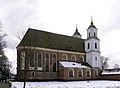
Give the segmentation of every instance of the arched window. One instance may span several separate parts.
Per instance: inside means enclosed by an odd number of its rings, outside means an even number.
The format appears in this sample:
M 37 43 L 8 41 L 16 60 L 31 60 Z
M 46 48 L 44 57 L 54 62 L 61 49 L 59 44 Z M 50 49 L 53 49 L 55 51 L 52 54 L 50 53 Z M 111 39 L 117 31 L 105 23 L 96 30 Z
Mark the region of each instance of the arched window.
M 75 55 L 71 55 L 71 61 L 76 61 L 76 56 Z
M 97 43 L 95 43 L 95 49 L 97 49 Z
M 94 33 L 94 37 L 96 37 L 95 32 Z
M 55 54 L 53 54 L 53 72 L 56 72 L 57 70 L 57 55 Z
M 80 62 L 84 62 L 84 56 L 81 55 L 80 58 Z
M 90 49 L 90 43 L 88 43 L 88 49 Z
M 34 59 L 34 51 L 32 49 L 30 52 L 30 56 L 29 54 L 30 58 L 30 70 L 34 70 L 35 63 L 33 62 L 35 62 Z
M 98 75 L 98 70 L 95 70 L 95 77 L 99 76 Z
M 20 55 L 21 59 L 21 70 L 24 70 L 25 68 L 25 51 L 22 51 Z
M 38 55 L 38 63 L 37 61 L 38 66 L 38 70 L 42 70 L 41 66 L 42 68 L 42 63 L 43 55 L 41 51 L 39 51 L 37 55 Z
M 82 77 L 83 75 L 83 70 L 82 69 L 78 69 L 78 77 Z
M 68 72 L 68 77 L 74 77 L 74 69 L 69 69 Z
M 35 76 L 35 72 L 31 72 L 31 76 Z
M 95 61 L 97 61 L 97 57 L 95 57 Z
M 66 54 L 62 54 L 62 60 L 67 60 L 67 55 Z
M 89 70 L 86 70 L 86 76 L 89 77 L 91 76 L 91 70 L 87 69 Z
M 45 55 L 45 66 L 47 73 L 50 69 L 50 55 L 51 54 L 47 53 Z

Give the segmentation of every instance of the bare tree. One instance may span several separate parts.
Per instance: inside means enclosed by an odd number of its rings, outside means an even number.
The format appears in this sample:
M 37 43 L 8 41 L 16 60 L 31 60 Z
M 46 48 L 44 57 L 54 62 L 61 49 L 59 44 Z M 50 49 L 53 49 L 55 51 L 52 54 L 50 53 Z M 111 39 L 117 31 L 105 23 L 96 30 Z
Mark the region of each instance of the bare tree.
M 107 69 L 109 67 L 108 62 L 110 59 L 107 57 L 102 56 L 100 57 L 101 61 L 101 66 L 102 70 Z
M 23 77 L 24 84 L 23 87 L 24 88 L 26 87 L 26 78 L 27 72 L 26 71 L 28 66 L 30 62 L 31 61 L 26 58 L 30 58 L 30 56 L 31 52 L 30 54 L 31 50 L 33 50 L 33 48 L 24 46 L 21 47 L 23 47 L 23 51 L 25 51 L 25 53 L 20 55 L 22 56 L 21 57 L 25 58 L 24 59 L 22 63 L 23 63 L 22 66 L 24 70 Z M 20 32 L 19 34 L 17 33 L 16 37 L 21 41 L 24 35 L 25 35 L 25 31 Z M 33 41 L 32 39 L 31 41 Z M 26 55 L 27 55 L 27 56 L 26 57 Z

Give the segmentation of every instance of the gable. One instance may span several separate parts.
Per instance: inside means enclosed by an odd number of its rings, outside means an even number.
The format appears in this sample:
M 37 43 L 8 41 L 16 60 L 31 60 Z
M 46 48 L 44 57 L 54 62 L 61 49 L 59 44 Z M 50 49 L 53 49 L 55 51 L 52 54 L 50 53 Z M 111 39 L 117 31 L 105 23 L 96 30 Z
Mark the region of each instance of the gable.
M 81 39 L 70 36 L 62 35 L 48 32 L 39 30 L 37 30 L 29 28 L 25 35 L 19 44 L 18 47 L 24 46 L 37 47 L 44 48 L 55 49 L 60 50 L 71 51 L 85 53 L 84 46 L 84 39 Z

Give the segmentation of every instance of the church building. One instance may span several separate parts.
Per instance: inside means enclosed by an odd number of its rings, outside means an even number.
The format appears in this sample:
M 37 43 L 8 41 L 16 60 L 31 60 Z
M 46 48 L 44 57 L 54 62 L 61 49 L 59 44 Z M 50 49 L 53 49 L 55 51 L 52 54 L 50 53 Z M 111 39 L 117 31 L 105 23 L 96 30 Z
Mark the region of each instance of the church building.
M 71 36 L 63 35 L 35 29 L 29 28 L 28 30 L 21 41 L 17 47 L 17 79 L 20 80 L 36 81 L 37 80 L 41 81 L 42 80 L 65 80 L 63 81 L 72 80 L 82 80 L 95 79 L 99 79 L 100 75 L 101 64 L 100 59 L 100 40 L 97 33 L 98 30 L 93 23 L 93 22 L 92 18 L 91 21 L 90 25 L 87 29 L 87 39 L 82 39 L 82 36 L 78 31 L 77 25 L 76 28 L 75 33 Z

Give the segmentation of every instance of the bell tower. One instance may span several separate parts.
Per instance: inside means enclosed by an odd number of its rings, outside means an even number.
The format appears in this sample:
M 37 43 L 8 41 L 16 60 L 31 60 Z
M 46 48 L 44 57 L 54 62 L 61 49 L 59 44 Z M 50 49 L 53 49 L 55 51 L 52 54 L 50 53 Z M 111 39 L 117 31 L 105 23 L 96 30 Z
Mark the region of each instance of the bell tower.
M 85 41 L 85 46 L 86 58 L 86 62 L 92 66 L 93 67 L 101 67 L 100 60 L 100 40 L 97 36 L 97 30 L 98 30 L 93 23 L 93 19 L 91 16 L 91 21 L 90 25 L 87 30 L 87 39 Z

